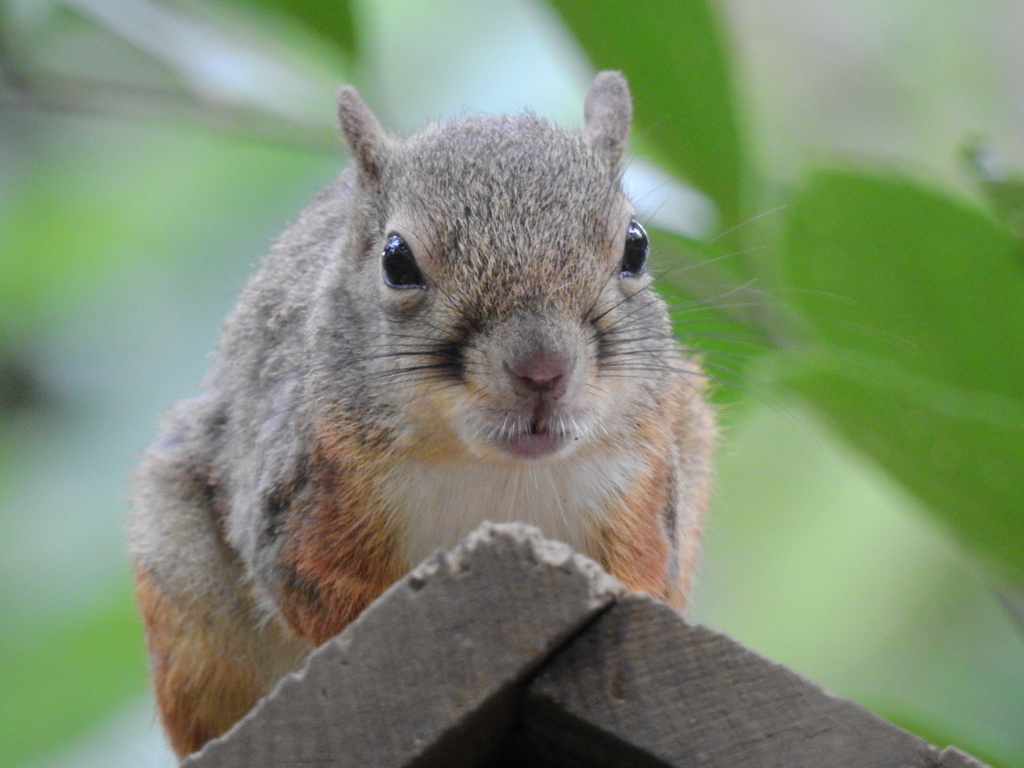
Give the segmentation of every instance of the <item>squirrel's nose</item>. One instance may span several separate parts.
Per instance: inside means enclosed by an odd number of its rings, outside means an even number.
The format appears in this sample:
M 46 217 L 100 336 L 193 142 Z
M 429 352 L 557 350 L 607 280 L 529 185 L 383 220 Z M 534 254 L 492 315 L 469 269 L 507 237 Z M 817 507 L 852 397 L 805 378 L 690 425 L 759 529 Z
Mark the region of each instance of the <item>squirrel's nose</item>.
M 565 393 L 568 381 L 569 365 L 568 361 L 561 357 L 542 353 L 538 353 L 513 363 L 505 362 L 504 367 L 517 394 L 526 397 L 532 397 L 539 393 L 550 399 L 558 399 Z

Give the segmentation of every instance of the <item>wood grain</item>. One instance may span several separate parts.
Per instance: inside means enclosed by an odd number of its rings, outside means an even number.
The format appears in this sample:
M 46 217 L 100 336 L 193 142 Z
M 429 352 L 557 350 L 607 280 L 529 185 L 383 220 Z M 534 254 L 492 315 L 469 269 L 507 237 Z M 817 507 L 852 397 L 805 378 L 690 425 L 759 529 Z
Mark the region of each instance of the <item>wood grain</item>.
M 485 525 L 449 554 L 438 553 L 388 590 L 341 634 L 313 652 L 303 672 L 289 676 L 232 730 L 183 762 L 183 768 L 325 768 L 329 767 L 604 768 L 986 768 L 983 764 L 951 746 L 942 752 L 848 700 L 831 695 L 791 671 L 706 628 L 688 625 L 670 606 L 643 594 L 629 594 L 594 562 L 522 524 Z
M 782 666 L 762 658 L 728 638 L 700 626 L 688 626 L 672 608 L 644 595 L 627 595 L 553 659 L 528 690 L 523 717 L 547 752 L 559 751 L 590 766 L 634 764 L 686 767 L 737 766 L 793 768 L 935 768 L 937 752 L 921 739 L 890 724 L 852 702 L 832 696 Z
M 545 658 L 622 592 L 622 587 L 595 564 L 562 544 L 543 540 L 536 528 L 514 525 L 485 525 L 447 555 L 440 553 L 393 586 L 342 633 L 313 652 L 303 672 L 286 677 L 273 692 L 229 732 L 183 762 L 183 768 L 283 768 L 289 766 L 470 766 L 478 763 L 512 726 L 524 682 Z

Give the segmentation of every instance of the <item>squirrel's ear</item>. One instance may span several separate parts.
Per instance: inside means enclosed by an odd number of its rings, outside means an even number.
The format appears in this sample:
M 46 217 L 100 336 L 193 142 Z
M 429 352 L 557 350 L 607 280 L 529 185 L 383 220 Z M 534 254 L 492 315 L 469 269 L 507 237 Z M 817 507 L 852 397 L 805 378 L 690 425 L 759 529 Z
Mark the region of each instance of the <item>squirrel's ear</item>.
M 338 112 L 340 127 L 352 156 L 366 179 L 374 183 L 379 181 L 388 139 L 379 122 L 355 88 L 350 85 L 342 85 L 338 95 Z
M 607 157 L 614 173 L 618 172 L 621 158 L 624 152 L 632 116 L 632 107 L 629 89 L 625 77 L 618 71 L 602 71 L 597 74 L 586 96 L 584 104 L 584 136 L 592 146 Z

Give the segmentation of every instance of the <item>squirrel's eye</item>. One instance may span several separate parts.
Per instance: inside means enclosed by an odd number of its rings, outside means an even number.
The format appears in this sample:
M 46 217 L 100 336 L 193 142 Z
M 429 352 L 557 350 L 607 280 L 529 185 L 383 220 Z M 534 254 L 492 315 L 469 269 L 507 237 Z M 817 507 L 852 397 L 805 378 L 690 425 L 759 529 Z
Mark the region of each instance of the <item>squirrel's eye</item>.
M 624 251 L 620 267 L 620 274 L 627 277 L 643 274 L 649 252 L 649 242 L 647 234 L 641 225 L 634 218 L 630 223 L 627 230 Z
M 382 253 L 382 267 L 384 280 L 387 285 L 395 289 L 426 288 L 426 281 L 414 258 L 413 254 L 404 240 L 396 234 L 391 234 L 388 239 Z

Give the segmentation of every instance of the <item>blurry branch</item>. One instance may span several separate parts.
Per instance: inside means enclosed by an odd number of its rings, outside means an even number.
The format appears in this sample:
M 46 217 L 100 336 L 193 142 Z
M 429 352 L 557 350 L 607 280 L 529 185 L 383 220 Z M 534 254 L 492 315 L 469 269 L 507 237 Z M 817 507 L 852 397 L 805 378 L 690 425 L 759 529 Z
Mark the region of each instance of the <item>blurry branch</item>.
M 340 153 L 342 145 L 330 122 L 309 114 L 310 84 L 270 56 L 240 40 L 226 37 L 200 20 L 145 0 L 132 0 L 108 5 L 98 2 L 69 3 L 67 7 L 112 37 L 111 42 L 126 43 L 159 64 L 181 87 L 163 87 L 125 80 L 111 81 L 88 75 L 88 65 L 81 72 L 60 72 L 28 63 L 32 58 L 21 56 L 23 45 L 9 22 L 0 25 L 0 109 L 21 109 L 180 124 L 240 138 L 325 153 Z M 267 99 L 253 94 L 253 82 L 258 93 L 266 93 L 267 79 L 274 82 L 279 96 Z M 281 88 L 296 103 L 280 102 Z M 321 91 L 313 90 L 319 103 Z
M 319 131 L 284 118 L 249 106 L 233 105 L 201 100 L 181 92 L 135 85 L 117 84 L 62 75 L 35 74 L 30 77 L 10 68 L 0 48 L 0 69 L 4 82 L 0 90 L 0 109 L 27 109 L 58 113 L 77 114 L 154 122 L 174 122 L 240 138 L 325 153 L 341 153 L 342 143 L 332 131 Z
M 0 94 L 5 93 L 9 89 L 19 92 L 25 92 L 29 86 L 14 63 L 9 48 L 4 26 L 0 25 Z

